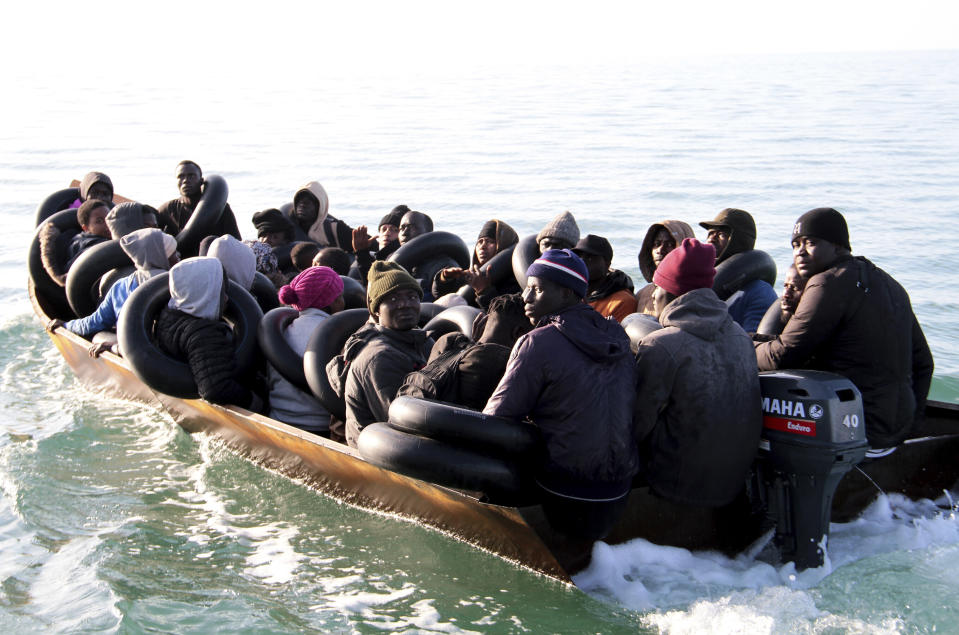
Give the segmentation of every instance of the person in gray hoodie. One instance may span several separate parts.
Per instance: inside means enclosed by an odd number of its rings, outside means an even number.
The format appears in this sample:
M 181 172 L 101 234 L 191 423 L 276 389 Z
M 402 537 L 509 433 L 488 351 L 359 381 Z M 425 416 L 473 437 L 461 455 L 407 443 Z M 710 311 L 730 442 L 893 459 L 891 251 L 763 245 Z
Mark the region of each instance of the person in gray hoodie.
M 636 360 L 637 379 L 633 430 L 638 443 L 643 474 L 654 494 L 674 503 L 712 508 L 731 502 L 744 487 L 746 474 L 756 454 L 762 425 L 761 397 L 756 360 L 751 339 L 730 316 L 725 305 L 713 291 L 715 248 L 689 237 L 663 259 L 652 278 L 656 286 L 654 305 L 663 328 L 646 335 L 639 344 Z

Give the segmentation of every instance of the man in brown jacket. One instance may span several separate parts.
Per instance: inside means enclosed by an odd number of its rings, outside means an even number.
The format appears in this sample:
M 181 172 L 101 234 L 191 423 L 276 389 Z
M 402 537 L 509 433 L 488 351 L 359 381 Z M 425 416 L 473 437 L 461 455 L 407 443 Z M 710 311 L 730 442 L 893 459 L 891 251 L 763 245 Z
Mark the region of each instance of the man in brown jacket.
M 759 369 L 808 368 L 838 373 L 850 379 L 862 394 L 867 438 L 874 449 L 890 447 L 902 442 L 921 420 L 933 370 L 933 360 L 921 328 L 912 310 L 908 294 L 894 279 L 864 257 L 852 257 L 846 220 L 833 208 L 817 208 L 801 216 L 793 227 L 792 244 L 796 269 L 808 280 L 797 308 L 781 335 L 772 341 L 755 344 Z

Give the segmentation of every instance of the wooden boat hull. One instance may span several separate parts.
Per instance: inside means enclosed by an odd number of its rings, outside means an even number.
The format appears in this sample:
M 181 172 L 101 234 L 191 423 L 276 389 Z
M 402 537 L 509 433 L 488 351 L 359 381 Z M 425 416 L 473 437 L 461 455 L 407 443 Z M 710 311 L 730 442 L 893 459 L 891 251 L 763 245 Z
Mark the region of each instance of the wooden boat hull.
M 223 407 L 200 400 L 181 399 L 153 392 L 138 378 L 123 358 L 107 353 L 96 359 L 87 355 L 88 341 L 60 328 L 50 338 L 82 382 L 115 395 L 163 408 L 187 431 L 211 433 L 248 459 L 298 480 L 338 500 L 363 508 L 412 520 L 557 580 L 571 584 L 570 575 L 587 565 L 591 544 L 571 542 L 551 530 L 539 506 L 514 508 L 483 503 L 482 493 L 465 492 L 438 486 L 371 465 L 346 446 L 237 407 Z M 848 474 L 839 485 L 832 508 L 834 521 L 846 521 L 857 515 L 883 491 L 902 493 L 913 498 L 936 498 L 959 481 L 959 406 L 930 403 L 924 432 L 936 435 L 910 441 L 890 456 L 873 462 Z M 694 509 L 665 502 L 650 494 L 647 487 L 632 491 L 627 511 L 605 541 L 613 545 L 637 538 L 690 549 L 714 549 L 735 555 L 760 536 L 762 529 L 744 494 L 729 506 L 717 509 Z M 31 283 L 30 297 L 38 317 L 46 323 L 47 314 Z

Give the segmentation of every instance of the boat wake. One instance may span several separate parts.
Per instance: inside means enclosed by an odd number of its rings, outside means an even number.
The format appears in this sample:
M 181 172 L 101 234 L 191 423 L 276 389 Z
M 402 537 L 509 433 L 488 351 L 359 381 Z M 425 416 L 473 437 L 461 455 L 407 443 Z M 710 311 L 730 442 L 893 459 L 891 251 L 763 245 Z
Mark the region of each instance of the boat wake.
M 655 545 L 641 539 L 614 546 L 596 542 L 590 567 L 573 578 L 577 586 L 596 598 L 642 612 L 651 611 L 644 618 L 650 626 L 665 632 L 683 632 L 696 625 L 710 624 L 713 632 L 764 632 L 774 624 L 777 631 L 790 624 L 800 630 L 837 628 L 841 630 L 897 631 L 902 625 L 894 616 L 875 616 L 865 622 L 836 617 L 834 610 L 825 611 L 818 604 L 821 587 L 837 584 L 861 585 L 863 577 L 882 575 L 903 552 L 947 550 L 947 557 L 959 558 L 959 520 L 952 499 L 946 495 L 939 501 L 914 501 L 896 494 L 880 496 L 855 522 L 831 524 L 827 557 L 823 567 L 797 572 L 793 563 L 777 566 L 761 561 L 761 543 L 747 553 L 732 559 L 715 552 L 693 552 L 683 549 Z

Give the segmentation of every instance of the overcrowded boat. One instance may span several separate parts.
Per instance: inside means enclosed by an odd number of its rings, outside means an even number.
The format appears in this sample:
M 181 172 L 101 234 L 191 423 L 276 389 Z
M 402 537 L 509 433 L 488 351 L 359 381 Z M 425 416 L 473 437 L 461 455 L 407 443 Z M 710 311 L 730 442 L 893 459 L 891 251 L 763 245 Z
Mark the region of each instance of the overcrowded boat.
M 206 401 L 177 386 L 172 372 L 150 353 L 151 317 L 169 298 L 165 277 L 159 276 L 138 289 L 126 310 L 134 327 L 126 327 L 126 357 L 107 352 L 95 358 L 87 353 L 91 342 L 62 328 L 50 333 L 51 340 L 80 380 L 90 387 L 165 410 L 185 431 L 211 434 L 254 463 L 284 474 L 346 504 L 416 522 L 566 584 L 589 562 L 591 543 L 570 540 L 552 529 L 537 501 L 523 490 L 521 476 L 511 471 L 509 462 L 473 466 L 454 455 L 436 457 L 426 436 L 403 450 L 412 465 L 404 466 L 395 453 L 377 457 L 237 406 L 221 406 Z M 666 502 L 640 484 L 630 492 L 627 509 L 605 540 L 612 545 L 638 538 L 693 550 L 719 550 L 728 554 L 764 548 L 782 562 L 793 561 L 801 568 L 822 565 L 830 523 L 852 520 L 882 493 L 899 493 L 912 498 L 938 498 L 959 483 L 959 405 L 928 401 L 924 426 L 888 455 L 864 460 L 867 447 L 862 427 L 848 423 L 862 419 L 862 406 L 854 385 L 842 377 L 809 371 L 778 371 L 760 374 L 764 401 L 764 432 L 750 476 L 734 503 L 718 508 L 694 508 Z M 64 289 L 51 284 L 40 271 L 37 238 L 31 246 L 29 292 L 35 313 L 42 323 L 74 315 L 73 304 L 90 301 L 83 295 L 94 287 L 103 288 L 99 277 L 80 280 Z M 258 309 L 245 292 L 231 288 L 232 324 L 238 341 L 250 356 L 257 354 Z M 444 311 L 424 303 L 422 324 L 432 323 L 437 332 L 468 329 L 473 314 L 458 307 Z M 317 362 L 322 364 L 365 319 L 361 296 L 338 322 L 344 331 L 331 338 Z M 416 425 L 441 408 L 452 417 L 469 418 L 469 411 L 405 398 L 396 405 Z M 105 272 L 127 264 L 117 250 L 103 247 L 99 256 Z M 74 195 L 68 191 L 42 203 L 37 222 L 55 217 L 45 212 Z M 452 476 L 433 469 L 415 469 L 434 459 L 457 467 Z M 299 368 L 311 390 L 320 398 L 325 387 Z M 269 320 L 283 322 L 282 309 L 266 313 Z M 195 240 L 198 229 L 190 226 L 189 240 Z M 382 428 L 388 446 L 391 427 Z M 507 430 L 505 444 L 517 443 Z

